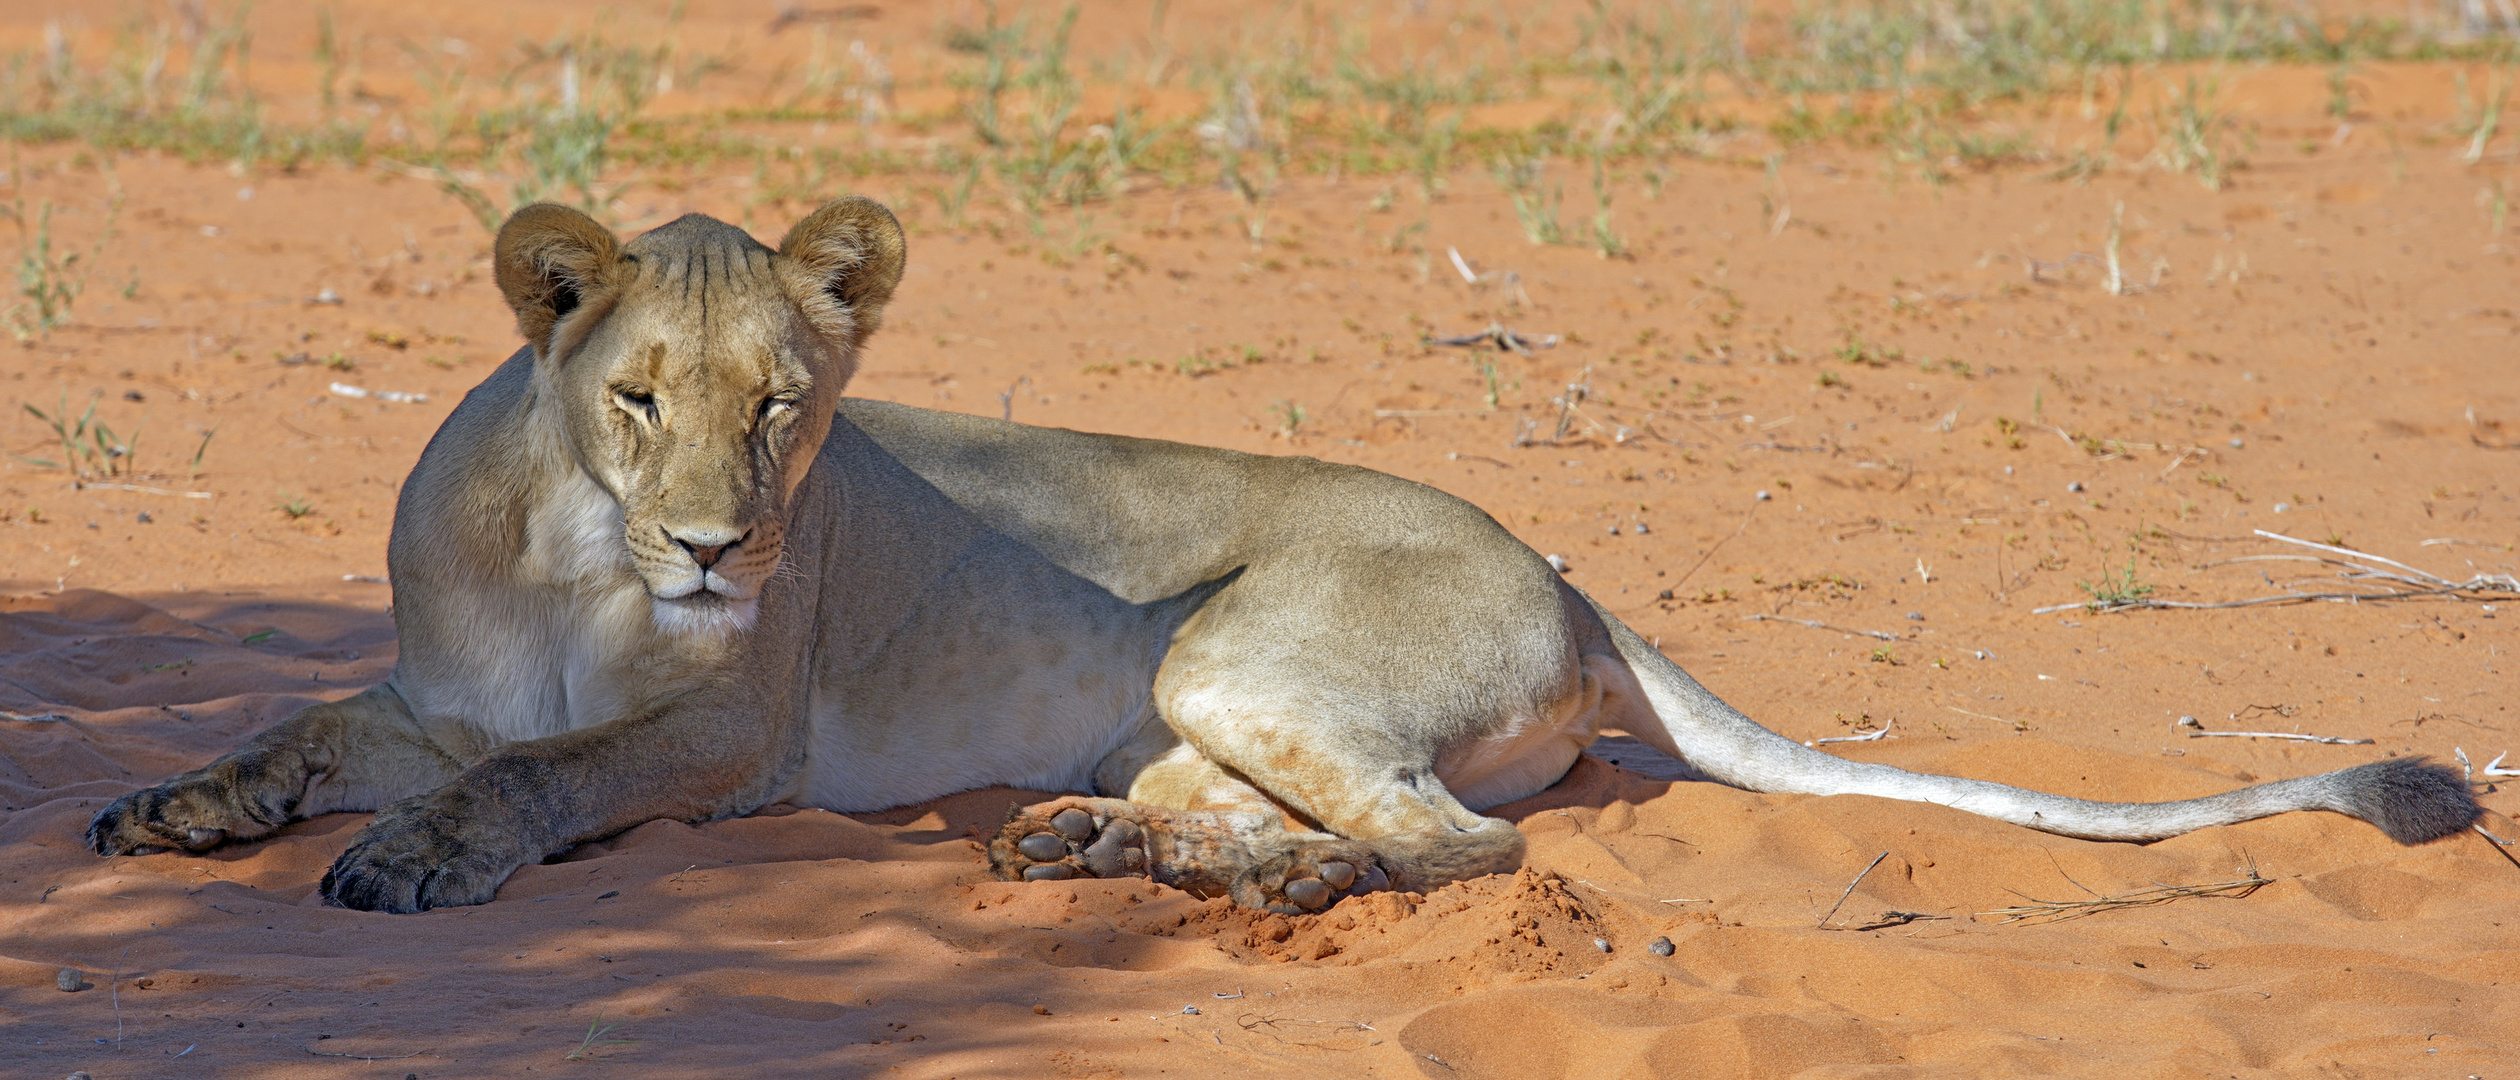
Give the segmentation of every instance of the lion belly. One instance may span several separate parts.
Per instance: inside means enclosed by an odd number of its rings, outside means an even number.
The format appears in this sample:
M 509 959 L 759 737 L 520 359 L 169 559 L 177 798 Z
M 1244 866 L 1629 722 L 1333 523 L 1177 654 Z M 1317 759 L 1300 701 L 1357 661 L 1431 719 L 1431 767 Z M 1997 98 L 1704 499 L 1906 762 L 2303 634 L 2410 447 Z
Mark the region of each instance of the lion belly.
M 1011 543 L 988 539 L 932 573 L 881 618 L 866 610 L 842 613 L 822 629 L 826 637 L 809 706 L 813 729 L 805 798 L 811 805 L 849 811 L 882 809 L 982 787 L 1007 786 L 1047 791 L 1090 790 L 1094 766 L 1153 719 L 1152 690 L 1157 670 L 1190 599 L 1131 604 Z

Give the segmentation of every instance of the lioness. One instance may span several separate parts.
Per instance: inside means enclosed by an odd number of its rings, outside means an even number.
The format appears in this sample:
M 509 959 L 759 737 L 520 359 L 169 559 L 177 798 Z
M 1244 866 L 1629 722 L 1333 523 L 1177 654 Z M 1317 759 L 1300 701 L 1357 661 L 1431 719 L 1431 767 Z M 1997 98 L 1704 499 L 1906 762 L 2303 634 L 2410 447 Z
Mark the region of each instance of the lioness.
M 988 849 L 1006 878 L 1139 875 L 1242 904 L 1301 913 L 1371 889 L 1421 890 L 1518 866 L 1525 846 L 1515 826 L 1477 811 L 1543 790 L 1607 727 L 1630 731 L 1709 778 L 1761 792 L 1861 793 L 1934 802 L 2073 837 L 2139 841 L 2300 808 L 2349 813 L 2411 845 L 2465 829 L 2481 812 L 2457 773 L 2403 758 L 2176 803 L 2110 805 L 1842 760 L 1774 735 L 1717 699 L 1474 506 L 1431 488 L 1360 468 L 1001 422 L 840 397 L 906 263 L 902 230 L 882 205 L 846 197 L 804 218 L 773 251 L 720 221 L 690 215 L 625 244 L 584 214 L 548 204 L 516 212 L 496 239 L 496 276 L 527 343 L 452 412 L 403 487 L 388 552 L 402 652 L 390 679 L 349 699 L 306 708 L 205 767 L 117 799 L 87 829 L 99 854 L 215 846 L 330 811 L 379 811 L 321 881 L 328 901 L 392 913 L 487 902 L 516 867 L 656 818 L 712 821 L 783 801 L 841 811 L 872 811 L 990 785 L 1092 792 L 1019 810 Z

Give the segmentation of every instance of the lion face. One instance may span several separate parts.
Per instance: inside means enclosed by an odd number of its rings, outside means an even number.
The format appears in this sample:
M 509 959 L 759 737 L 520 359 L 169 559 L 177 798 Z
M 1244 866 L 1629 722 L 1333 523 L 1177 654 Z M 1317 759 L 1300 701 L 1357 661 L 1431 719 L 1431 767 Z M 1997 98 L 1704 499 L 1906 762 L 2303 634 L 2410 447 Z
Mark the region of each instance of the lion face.
M 904 253 L 899 227 L 883 207 L 861 198 L 835 201 L 800 223 L 774 252 L 734 227 L 693 214 L 622 245 L 589 218 L 557 206 L 528 207 L 503 227 L 498 246 L 499 280 L 537 352 L 540 391 L 552 396 L 572 453 L 588 477 L 618 504 L 622 546 L 652 599 L 657 625 L 669 631 L 723 633 L 750 627 L 761 592 L 779 567 L 792 501 L 829 430 L 840 394 L 901 273 Z

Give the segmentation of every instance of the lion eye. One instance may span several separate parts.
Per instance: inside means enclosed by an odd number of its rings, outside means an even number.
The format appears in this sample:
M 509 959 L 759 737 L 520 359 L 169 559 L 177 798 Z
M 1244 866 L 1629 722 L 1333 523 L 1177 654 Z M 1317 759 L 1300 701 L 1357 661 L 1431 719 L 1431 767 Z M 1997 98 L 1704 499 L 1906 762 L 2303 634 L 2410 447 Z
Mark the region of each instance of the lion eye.
M 760 415 L 765 420 L 772 418 L 784 412 L 792 410 L 796 407 L 796 398 L 782 395 L 764 399 L 759 406 Z
M 633 386 L 615 387 L 615 393 L 618 399 L 628 410 L 653 419 L 655 412 L 655 401 L 653 395 L 643 388 Z

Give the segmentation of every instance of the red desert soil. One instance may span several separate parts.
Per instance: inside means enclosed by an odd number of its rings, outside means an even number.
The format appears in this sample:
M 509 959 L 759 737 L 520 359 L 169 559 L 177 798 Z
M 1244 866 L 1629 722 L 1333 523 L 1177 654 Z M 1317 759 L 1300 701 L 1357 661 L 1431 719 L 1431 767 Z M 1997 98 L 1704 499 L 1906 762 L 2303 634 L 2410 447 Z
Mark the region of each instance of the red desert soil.
M 995 882 L 975 840 L 1032 793 L 990 789 L 877 815 L 778 808 L 706 827 L 654 822 L 519 872 L 491 905 L 393 917 L 323 907 L 314 882 L 367 817 L 330 815 L 251 846 L 103 861 L 78 836 L 105 800 L 206 760 L 293 709 L 381 679 L 396 657 L 383 553 L 396 487 L 447 409 L 517 343 L 486 269 L 487 234 L 435 185 L 381 168 L 253 174 L 139 154 L 115 165 L 127 205 L 103 273 L 138 290 L 95 289 L 74 323 L 0 359 L 0 646 L 0 1073 L 15 1077 L 788 1076 L 2511 1076 L 2520 1059 L 2520 861 L 2475 832 L 2411 849 L 2339 815 L 2296 814 L 2140 846 L 2067 840 L 1928 805 L 1757 794 L 1657 777 L 1665 762 L 1614 739 L 1543 796 L 1498 809 L 1531 839 L 1525 872 L 1290 919 L 1133 882 Z M 1496 185 L 1466 170 L 1432 209 L 1428 261 L 1390 251 L 1381 180 L 1290 179 L 1257 249 L 1218 190 L 1140 191 L 1099 212 L 1095 253 L 1055 266 L 1018 242 L 909 213 L 913 265 L 853 392 L 910 404 L 1354 463 L 1422 480 L 1482 505 L 1727 699 L 1794 739 L 1889 733 L 1826 747 L 1844 756 L 2112 800 L 2182 798 L 2394 756 L 2516 752 L 2514 605 L 2453 599 L 2105 614 L 2054 610 L 2131 576 L 2158 600 L 2229 601 L 2333 575 L 2255 530 L 2370 551 L 2451 578 L 2514 573 L 2520 431 L 2513 251 L 2491 197 L 2510 155 L 2464 167 L 2446 142 L 2324 144 L 2317 74 L 2272 72 L 2257 162 L 2221 193 L 2163 172 L 2118 170 L 2082 187 L 2004 171 L 1937 188 L 1887 179 L 1874 151 L 1797 154 L 1775 185 L 1758 167 L 1673 160 L 1658 199 L 1634 186 L 1617 206 L 1633 259 L 1525 244 Z M 136 490 L 71 486 L 33 415 L 102 392 L 98 415 L 141 438 Z M 2005 923 L 1993 908 L 2246 878 L 2264 887 L 2057 922 Z M 631 197 L 630 223 L 746 210 L 740 183 L 710 176 Z M 96 214 L 100 177 L 68 148 L 25 149 L 28 193 Z M 1496 323 L 1564 342 L 1530 355 L 1420 344 Z M 2316 733 L 2369 744 L 2189 737 L 2181 716 L 2210 729 Z M 2411 110 L 2446 113 L 2439 70 L 2407 68 Z M 2512 794 L 2485 786 L 2486 830 L 2520 839 Z M 925 201 L 907 179 L 861 185 L 900 206 Z M 1518 283 L 1465 283 L 1443 249 Z M 2104 288 L 2113 207 L 2125 294 Z M 801 205 L 750 222 L 772 240 Z

